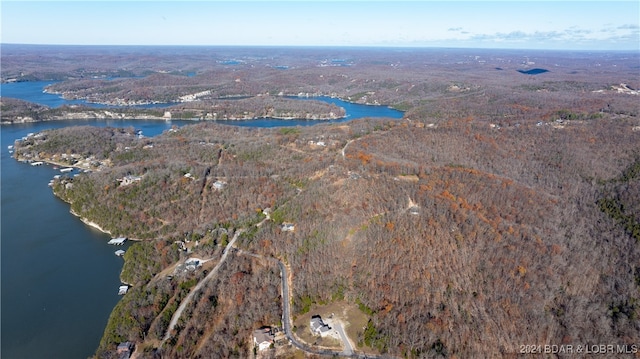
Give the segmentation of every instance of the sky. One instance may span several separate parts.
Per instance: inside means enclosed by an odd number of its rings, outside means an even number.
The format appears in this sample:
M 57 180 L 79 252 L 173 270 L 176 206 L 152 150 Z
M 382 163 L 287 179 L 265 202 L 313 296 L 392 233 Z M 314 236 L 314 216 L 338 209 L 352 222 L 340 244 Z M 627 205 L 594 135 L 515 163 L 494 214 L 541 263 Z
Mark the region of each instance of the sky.
M 242 46 L 360 46 L 441 47 L 583 50 L 627 50 L 640 51 L 640 0 L 612 1 L 408 1 L 305 1 L 301 0 L 279 1 L 214 1 L 24 1 L 1 0 L 0 4 L 1 24 L 0 43 L 100 45 L 209 45 Z

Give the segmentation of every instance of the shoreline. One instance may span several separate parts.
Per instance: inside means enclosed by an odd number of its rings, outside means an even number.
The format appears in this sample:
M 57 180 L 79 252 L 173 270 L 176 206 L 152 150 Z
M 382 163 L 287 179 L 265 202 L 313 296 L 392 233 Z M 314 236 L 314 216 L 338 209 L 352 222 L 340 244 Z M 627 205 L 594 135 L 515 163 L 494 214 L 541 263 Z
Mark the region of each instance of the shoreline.
M 67 112 L 63 115 L 56 115 L 39 119 L 35 119 L 31 117 L 18 115 L 1 119 L 0 124 L 4 125 L 80 119 L 85 120 L 151 120 L 168 121 L 175 120 L 192 121 L 196 122 L 201 121 L 212 121 L 216 122 L 233 121 L 246 121 L 270 119 L 284 121 L 318 121 L 319 123 L 339 120 L 343 120 L 349 118 L 348 112 L 341 116 L 324 116 L 320 115 L 309 117 L 302 117 L 258 115 L 250 117 L 238 116 L 230 115 L 226 118 L 208 118 L 205 116 L 186 118 L 176 117 L 167 117 L 144 113 L 155 108 L 142 108 L 138 109 L 127 106 L 115 107 L 108 107 L 114 104 L 95 102 L 91 104 L 106 106 L 105 107 L 85 108 L 76 112 Z M 279 96 L 279 97 L 302 100 L 313 100 L 324 102 L 322 98 L 336 99 L 351 105 L 358 105 L 372 107 L 386 107 L 403 113 L 407 111 L 399 110 L 388 104 L 370 103 L 364 103 L 333 95 L 319 94 L 304 96 L 293 94 Z M 170 111 L 176 111 L 171 106 L 178 106 L 185 102 L 178 102 L 166 107 L 160 107 L 159 110 Z M 235 96 L 215 99 L 223 101 Z M 152 102 L 149 104 L 157 104 L 160 102 Z M 247 98 L 258 97 L 256 96 L 248 96 Z M 141 113 L 135 113 L 136 109 Z M 134 113 L 127 113 L 129 111 L 134 111 Z
M 85 171 L 96 172 L 101 170 L 99 169 L 94 169 L 81 166 L 79 166 L 76 164 L 71 164 L 59 162 L 46 158 L 48 159 L 37 159 L 40 161 L 44 163 L 52 166 L 56 166 L 68 168 L 72 168 Z M 33 161 L 33 159 L 27 159 L 23 157 L 17 156 L 12 156 L 12 158 L 18 161 Z
M 192 118 L 183 118 L 177 117 L 171 118 L 167 118 L 155 116 L 143 115 L 119 117 L 93 116 L 86 115 L 86 113 L 69 113 L 68 115 L 51 117 L 43 119 L 36 120 L 32 118 L 28 119 L 22 118 L 10 119 L 6 118 L 0 121 L 0 125 L 7 125 L 31 123 L 46 122 L 73 120 L 121 120 L 125 121 L 142 120 L 165 121 L 178 120 L 178 121 L 211 122 L 240 121 L 245 121 L 271 119 L 281 121 L 317 121 L 319 122 L 340 120 L 348 118 L 348 115 L 332 118 L 306 118 L 286 117 L 256 116 L 247 118 L 235 117 L 213 119 L 196 117 Z
M 103 233 L 108 234 L 113 237 L 113 235 L 110 231 L 106 230 L 103 228 L 98 224 L 86 218 L 81 216 L 77 213 L 71 209 L 70 208 L 70 213 L 76 217 L 86 225 L 95 229 Z M 141 239 L 131 238 L 133 237 L 126 236 L 127 240 L 134 241 L 142 241 Z
M 111 236 L 113 236 L 110 232 L 104 229 L 96 223 L 91 221 L 86 218 L 79 215 L 71 209 L 70 208 L 70 213 L 76 217 L 82 222 L 86 225 L 99 231 L 103 233 L 108 234 Z M 133 288 L 133 284 L 127 282 L 122 279 L 122 273 L 124 269 L 124 261 L 123 264 L 121 271 L 120 269 L 119 279 L 121 283 L 126 285 Z M 137 241 L 137 239 L 132 239 L 128 237 L 127 236 L 127 240 Z M 113 308 L 111 312 L 112 314 L 113 312 Z
M 108 234 L 112 236 L 112 233 L 109 231 L 104 229 L 99 225 L 97 223 L 93 222 L 86 218 L 81 216 L 72 209 L 70 209 L 70 213 L 80 219 L 84 224 L 97 230 L 103 233 Z

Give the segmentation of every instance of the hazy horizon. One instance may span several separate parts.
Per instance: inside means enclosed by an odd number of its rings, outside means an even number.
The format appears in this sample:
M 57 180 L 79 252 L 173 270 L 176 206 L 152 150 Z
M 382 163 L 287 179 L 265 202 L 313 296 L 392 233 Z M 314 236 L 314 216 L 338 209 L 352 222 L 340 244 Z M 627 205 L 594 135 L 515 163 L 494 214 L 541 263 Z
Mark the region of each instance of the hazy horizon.
M 621 49 L 617 50 L 595 49 L 557 49 L 515 48 L 506 48 L 460 47 L 432 46 L 394 46 L 390 45 L 386 46 L 364 45 L 360 46 L 356 45 L 210 45 L 206 44 L 200 45 L 162 44 L 158 45 L 130 44 L 51 44 L 25 43 L 8 43 L 0 42 L 0 46 L 48 47 L 109 48 L 208 48 L 249 49 L 253 48 L 258 49 L 262 48 L 267 49 L 333 49 L 356 50 L 419 50 L 466 50 L 489 51 L 530 51 L 553 52 L 575 52 L 598 53 L 598 52 L 633 53 L 640 51 L 636 49 Z
M 637 51 L 640 45 L 640 4 L 636 1 L 421 1 L 204 1 L 191 2 L 157 1 L 2 1 L 2 34 L 0 42 L 4 44 L 49 45 L 176 46 L 343 47 L 442 48 Z

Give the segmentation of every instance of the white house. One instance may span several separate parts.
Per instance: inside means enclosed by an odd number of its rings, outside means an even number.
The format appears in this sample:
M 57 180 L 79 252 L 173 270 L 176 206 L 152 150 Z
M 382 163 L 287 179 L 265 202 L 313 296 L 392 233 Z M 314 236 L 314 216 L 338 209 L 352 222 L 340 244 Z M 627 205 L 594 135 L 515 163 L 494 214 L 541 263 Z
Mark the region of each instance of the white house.
M 323 337 L 329 335 L 331 330 L 331 329 L 328 325 L 323 322 L 322 318 L 318 315 L 315 315 L 311 317 L 310 323 L 310 327 L 312 334 L 317 335 L 319 335 Z
M 217 181 L 213 183 L 213 185 L 214 189 L 218 190 L 222 190 L 228 184 L 224 181 L 218 180 Z
M 274 342 L 274 335 L 273 335 L 270 327 L 264 327 L 255 330 L 253 334 L 254 338 L 254 343 L 260 351 L 264 350 L 269 349 Z
M 140 176 L 138 176 L 128 175 L 120 179 L 117 180 L 120 181 L 120 186 L 125 186 L 141 181 L 142 177 Z

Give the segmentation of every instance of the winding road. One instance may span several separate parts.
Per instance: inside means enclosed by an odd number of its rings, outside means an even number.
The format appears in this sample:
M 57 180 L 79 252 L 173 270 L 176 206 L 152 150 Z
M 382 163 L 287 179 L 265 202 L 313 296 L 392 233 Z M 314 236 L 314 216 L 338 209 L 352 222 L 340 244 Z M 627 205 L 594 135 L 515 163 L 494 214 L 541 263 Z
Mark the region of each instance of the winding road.
M 254 257 L 266 259 L 277 262 L 279 268 L 281 273 L 282 289 L 283 327 L 286 337 L 293 346 L 308 353 L 319 355 L 347 357 L 354 358 L 369 358 L 374 359 L 391 358 L 388 356 L 383 356 L 360 354 L 355 354 L 348 339 L 341 326 L 338 332 L 342 337 L 345 349 L 341 351 L 326 349 L 317 349 L 312 347 L 301 341 L 293 335 L 290 304 L 291 302 L 290 295 L 289 276 L 286 265 L 278 259 L 267 257 L 252 253 L 240 250 L 240 253 L 250 255 Z
M 163 345 L 171 336 L 171 334 L 184 310 L 194 297 L 195 293 L 201 289 L 208 281 L 215 277 L 220 268 L 233 248 L 240 254 L 248 255 L 257 258 L 264 259 L 276 262 L 280 270 L 282 285 L 282 306 L 283 314 L 282 318 L 284 331 L 287 338 L 293 346 L 308 353 L 319 355 L 358 358 L 369 358 L 373 359 L 392 358 L 388 356 L 360 354 L 355 353 L 340 323 L 335 326 L 341 336 L 344 344 L 344 351 L 325 349 L 317 349 L 301 341 L 293 335 L 290 302 L 291 304 L 291 295 L 289 283 L 289 275 L 286 265 L 281 261 L 272 257 L 266 257 L 259 254 L 251 253 L 235 247 L 235 243 L 238 238 L 245 230 L 240 228 L 224 249 L 221 259 L 211 272 L 196 285 L 185 298 L 173 315 L 162 342 Z M 268 219 L 268 217 L 256 225 L 261 226 Z
M 206 283 L 217 275 L 219 269 L 225 261 L 231 249 L 240 235 L 244 230 L 240 229 L 235 234 L 231 241 L 227 245 L 223 251 L 223 255 L 218 263 L 207 275 L 207 276 L 197 283 L 193 288 L 174 313 L 171 320 L 164 337 L 162 343 L 163 344 L 171 337 L 171 333 L 175 327 L 183 311 L 193 298 L 196 292 L 200 290 Z

